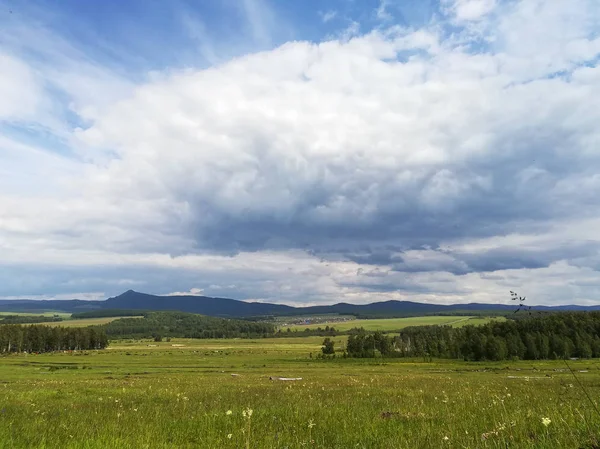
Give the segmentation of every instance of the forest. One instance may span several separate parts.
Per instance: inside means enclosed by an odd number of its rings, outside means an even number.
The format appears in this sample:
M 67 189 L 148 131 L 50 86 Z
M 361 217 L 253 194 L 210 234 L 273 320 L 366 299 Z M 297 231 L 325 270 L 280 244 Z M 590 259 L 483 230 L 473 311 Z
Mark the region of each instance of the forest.
M 0 317 L 0 324 L 29 324 L 51 322 L 56 322 L 63 321 L 63 318 L 57 315 L 53 316 L 48 316 L 40 315 L 36 316 L 30 315 L 5 315 Z
M 79 350 L 102 349 L 108 345 L 108 340 L 105 332 L 99 327 L 92 326 L 84 328 L 51 327 L 42 325 L 22 325 L 8 324 L 0 326 L 0 353 L 15 353 L 20 352 L 37 353 L 67 350 Z
M 346 349 L 347 357 L 432 357 L 462 359 L 470 361 L 520 359 L 529 360 L 600 357 L 600 312 L 576 312 L 574 313 L 558 313 L 501 322 L 493 322 L 479 326 L 467 326 L 460 328 L 453 328 L 449 326 L 428 326 L 408 327 L 400 331 L 399 335 L 393 337 L 378 333 L 370 334 L 362 332 L 349 336 Z
M 284 332 L 280 327 L 274 335 L 276 337 L 296 337 L 319 336 L 333 336 L 342 335 L 345 333 L 339 331 L 332 326 L 326 325 L 323 329 L 322 327 L 312 328 L 306 328 L 302 330 L 298 330 L 294 329 L 293 331 L 288 327 Z M 353 329 L 353 330 L 345 332 L 348 333 L 353 331 L 357 332 L 359 329 Z
M 182 312 L 145 312 L 142 318 L 124 318 L 113 321 L 103 326 L 109 338 L 119 339 L 124 338 L 154 338 L 158 340 L 164 338 L 175 337 L 207 339 L 212 338 L 259 338 L 271 336 L 276 332 L 273 324 L 239 320 L 218 318 Z
M 71 319 L 84 319 L 93 318 L 116 317 L 122 317 L 141 316 L 145 313 L 150 311 L 149 310 L 129 309 L 99 309 L 83 312 L 74 313 L 71 315 Z

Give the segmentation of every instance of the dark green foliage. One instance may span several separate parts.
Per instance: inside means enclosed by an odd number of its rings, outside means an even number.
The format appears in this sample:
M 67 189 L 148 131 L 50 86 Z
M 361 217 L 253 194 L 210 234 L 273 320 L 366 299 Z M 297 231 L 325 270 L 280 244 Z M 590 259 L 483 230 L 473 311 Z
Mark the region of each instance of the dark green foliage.
M 294 330 L 293 332 L 289 327 L 284 333 L 280 328 L 274 335 L 276 337 L 296 337 L 319 336 L 335 336 L 345 334 L 349 332 L 339 332 L 333 327 L 326 326 L 325 328 L 318 327 L 316 328 L 306 328 L 301 331 Z
M 158 336 L 208 339 L 213 338 L 258 338 L 272 336 L 276 330 L 271 323 L 261 323 L 242 320 L 234 320 L 210 317 L 201 315 L 179 312 L 146 312 L 142 318 L 124 318 L 113 321 L 104 326 L 108 336 L 114 338 L 154 338 Z
M 394 341 L 393 337 L 389 337 L 380 332 L 377 332 L 370 334 L 361 329 L 348 337 L 346 352 L 349 357 L 368 358 L 382 356 L 386 357 L 398 355 L 394 349 Z
M 100 309 L 96 310 L 78 313 L 73 313 L 71 316 L 72 319 L 101 318 L 108 317 L 124 317 L 139 316 L 148 311 L 146 310 L 119 309 L 118 309 Z
M 600 357 L 600 312 L 581 312 L 569 313 L 563 312 L 500 322 L 496 321 L 480 326 L 466 326 L 462 328 L 453 328 L 449 326 L 419 326 L 404 328 L 397 337 L 389 337 L 376 333 L 371 335 L 361 331 L 349 336 L 347 346 L 347 354 L 351 357 L 369 357 L 384 356 L 457 358 L 476 361 L 485 360 L 525 359 L 527 360 Z
M 7 315 L 0 318 L 0 325 L 5 324 L 29 324 L 51 322 L 55 322 L 62 321 L 62 318 L 58 316 L 52 316 L 52 317 L 40 315 L 41 316 L 17 315 Z
M 19 325 L 5 325 L 0 327 L 0 353 L 21 352 L 34 352 L 38 353 L 65 350 L 77 350 L 102 349 L 107 346 L 108 340 L 105 332 L 99 327 L 93 326 L 82 328 L 48 327 L 50 326 L 36 325 L 25 326 Z
M 322 353 L 326 355 L 333 354 L 335 353 L 334 342 L 328 337 L 324 339 L 322 349 Z

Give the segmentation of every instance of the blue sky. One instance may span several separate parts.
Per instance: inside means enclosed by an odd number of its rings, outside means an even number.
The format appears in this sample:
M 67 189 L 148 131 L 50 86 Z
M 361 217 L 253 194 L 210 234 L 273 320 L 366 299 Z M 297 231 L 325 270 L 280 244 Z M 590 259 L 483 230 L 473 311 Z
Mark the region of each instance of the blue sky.
M 156 294 L 183 292 L 292 304 L 355 303 L 395 299 L 442 303 L 507 301 L 509 289 L 525 293 L 534 304 L 595 303 L 600 296 L 600 204 L 596 193 L 600 185 L 600 111 L 594 99 L 600 97 L 600 6 L 596 1 L 488 0 L 276 1 L 271 0 L 82 2 L 73 0 L 23 2 L 0 0 L 0 298 L 106 298 L 130 288 Z

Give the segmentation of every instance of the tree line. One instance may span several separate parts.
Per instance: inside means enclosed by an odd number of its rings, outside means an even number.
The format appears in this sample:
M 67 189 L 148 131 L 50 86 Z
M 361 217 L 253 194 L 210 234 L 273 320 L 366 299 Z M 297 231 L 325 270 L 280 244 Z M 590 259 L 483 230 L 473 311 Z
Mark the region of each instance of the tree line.
M 89 311 L 74 313 L 71 315 L 71 319 L 103 318 L 104 317 L 124 317 L 141 316 L 145 313 L 149 312 L 148 310 L 130 309 L 98 309 Z
M 46 352 L 66 350 L 80 350 L 103 349 L 108 345 L 108 340 L 105 332 L 99 327 L 93 326 L 82 328 L 51 327 L 42 325 L 18 325 L 8 324 L 0 326 L 0 353 L 31 352 L 39 353 Z
M 470 361 L 520 359 L 527 360 L 600 357 L 600 312 L 565 312 L 523 319 L 492 322 L 484 325 L 455 328 L 448 326 L 423 326 L 409 327 L 400 331 L 399 335 L 393 337 L 378 333 L 370 334 L 363 332 L 348 337 L 346 352 L 349 357 L 433 357 L 462 359 Z
M 275 332 L 274 324 L 248 321 L 218 318 L 183 312 L 145 312 L 142 318 L 124 318 L 113 321 L 104 326 L 107 335 L 111 338 L 150 338 L 161 339 L 165 337 L 174 337 L 208 339 L 213 338 L 259 338 L 273 336 Z
M 56 322 L 63 321 L 62 317 L 56 315 L 52 316 L 45 316 L 41 315 L 37 316 L 25 315 L 6 315 L 0 318 L 0 325 L 11 324 L 29 324 L 51 322 Z
M 276 337 L 295 337 L 318 336 L 335 336 L 343 334 L 332 326 L 331 327 L 327 325 L 323 328 L 322 327 L 312 328 L 306 328 L 302 330 L 292 329 L 288 327 L 284 332 L 280 327 L 274 335 Z

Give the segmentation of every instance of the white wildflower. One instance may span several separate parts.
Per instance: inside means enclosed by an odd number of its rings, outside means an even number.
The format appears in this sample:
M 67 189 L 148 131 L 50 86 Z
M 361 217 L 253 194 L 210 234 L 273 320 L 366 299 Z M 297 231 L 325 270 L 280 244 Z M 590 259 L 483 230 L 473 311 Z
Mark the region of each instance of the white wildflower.
M 541 419 L 543 425 L 547 427 L 551 422 L 551 421 L 548 417 L 544 417 L 543 419 L 542 417 L 542 421 Z

